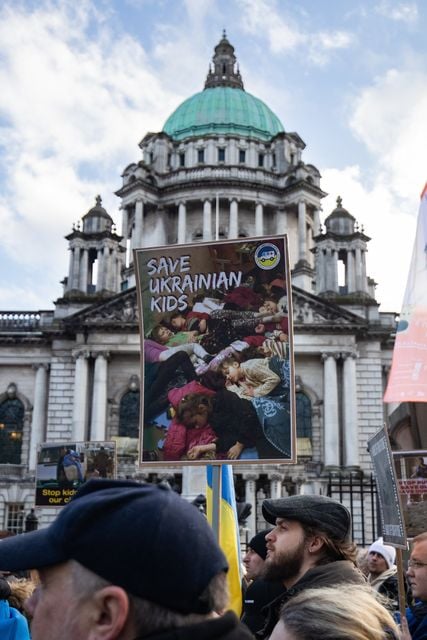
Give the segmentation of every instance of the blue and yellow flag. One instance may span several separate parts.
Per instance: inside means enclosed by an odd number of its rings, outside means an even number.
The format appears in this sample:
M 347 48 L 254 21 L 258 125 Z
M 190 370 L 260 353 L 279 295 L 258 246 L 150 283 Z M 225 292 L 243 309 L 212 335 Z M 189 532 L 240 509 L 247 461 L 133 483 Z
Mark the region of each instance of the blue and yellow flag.
M 239 531 L 234 486 L 232 466 L 223 464 L 221 468 L 221 494 L 219 514 L 219 544 L 227 559 L 229 566 L 229 570 L 227 576 L 230 595 L 230 599 L 229 608 L 235 612 L 239 618 L 242 610 L 242 596 L 240 546 Z M 213 475 L 213 470 L 212 466 L 207 466 L 207 515 L 209 523 L 212 525 L 213 498 L 212 481 Z

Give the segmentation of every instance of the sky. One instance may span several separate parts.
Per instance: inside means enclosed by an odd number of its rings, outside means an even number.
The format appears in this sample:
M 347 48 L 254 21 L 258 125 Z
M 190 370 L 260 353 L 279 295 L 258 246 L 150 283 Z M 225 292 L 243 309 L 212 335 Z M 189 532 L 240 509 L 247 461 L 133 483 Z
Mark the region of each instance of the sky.
M 400 311 L 413 247 L 420 194 L 427 179 L 427 3 L 420 0 L 81 0 L 46 1 L 0 0 L 0 269 L 0 310 L 49 310 L 62 293 L 61 281 L 68 272 L 68 244 L 64 237 L 94 204 L 97 193 L 120 229 L 120 200 L 113 194 L 121 185 L 121 173 L 127 165 L 140 159 L 139 142 L 148 131 L 160 131 L 169 115 L 183 100 L 202 89 L 213 51 L 225 28 L 237 56 L 246 90 L 266 102 L 281 120 L 286 131 L 296 131 L 307 144 L 302 160 L 318 167 L 322 176 L 321 188 L 329 194 L 323 201 L 322 221 L 333 209 L 338 195 L 369 237 L 366 273 L 377 282 L 376 297 L 383 311 Z

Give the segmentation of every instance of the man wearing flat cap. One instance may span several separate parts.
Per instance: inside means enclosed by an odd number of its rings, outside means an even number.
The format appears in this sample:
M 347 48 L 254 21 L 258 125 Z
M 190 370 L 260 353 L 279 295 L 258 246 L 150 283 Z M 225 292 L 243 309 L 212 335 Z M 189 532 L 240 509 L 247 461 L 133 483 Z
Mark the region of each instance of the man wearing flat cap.
M 265 580 L 262 576 L 267 553 L 266 540 L 266 535 L 273 529 L 269 528 L 261 531 L 251 538 L 247 546 L 247 551 L 242 561 L 246 571 L 245 577 L 249 584 L 244 592 L 242 622 L 254 633 L 262 629 L 265 624 L 265 619 L 262 610 L 266 605 L 283 593 L 284 587 L 281 581 L 275 581 Z
M 136 640 L 140 638 L 162 640 L 200 639 L 249 640 L 252 636 L 231 611 L 221 616 L 227 605 L 227 593 L 225 582 L 227 563 L 204 516 L 194 507 L 168 488 L 158 485 L 100 479 L 93 479 L 84 484 L 49 527 L 3 540 L 0 544 L 0 570 L 16 571 L 36 568 L 41 582 L 25 605 L 32 619 L 31 630 L 33 640 Z
M 264 500 L 262 510 L 265 520 L 275 526 L 266 536 L 267 554 L 264 566 L 264 578 L 281 581 L 287 590 L 268 605 L 267 620 L 265 627 L 258 635 L 264 638 L 269 637 L 278 620 L 281 606 L 296 594 L 307 588 L 334 586 L 344 583 L 366 584 L 365 579 L 356 567 L 356 545 L 350 540 L 351 528 L 351 515 L 345 506 L 330 498 L 317 495 L 298 495 L 285 498 Z

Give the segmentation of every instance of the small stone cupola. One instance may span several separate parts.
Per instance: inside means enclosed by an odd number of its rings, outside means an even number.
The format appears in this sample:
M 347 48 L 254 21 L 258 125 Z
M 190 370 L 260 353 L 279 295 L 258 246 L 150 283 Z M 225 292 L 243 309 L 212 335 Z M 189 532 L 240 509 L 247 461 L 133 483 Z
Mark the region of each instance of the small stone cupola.
M 337 206 L 325 220 L 325 225 L 327 233 L 345 236 L 350 235 L 354 233 L 356 220 L 346 209 L 342 207 L 342 199 L 339 195 L 336 201 Z
M 324 297 L 335 299 L 339 297 L 352 298 L 373 300 L 372 282 L 366 276 L 366 261 L 367 243 L 371 239 L 364 234 L 363 226 L 360 230 L 356 219 L 342 205 L 342 197 L 337 197 L 337 206 L 325 220 L 326 232 L 321 231 L 314 239 L 315 243 L 314 252 L 316 256 L 316 293 Z
M 120 244 L 121 236 L 117 235 L 112 217 L 108 213 L 102 205 L 102 200 L 99 194 L 96 198 L 96 203 L 73 228 L 72 233 L 65 237 L 69 242 L 70 257 L 68 277 L 64 281 L 64 296 L 78 297 L 100 293 L 118 293 L 120 289 L 120 280 L 124 249 Z
M 222 38 L 219 43 L 215 48 L 215 52 L 212 61 L 214 66 L 213 71 L 210 66 L 204 89 L 219 87 L 229 87 L 245 90 L 238 66 L 236 68 L 236 57 L 234 53 L 234 48 L 227 39 L 225 30 L 224 29 Z
M 83 226 L 82 233 L 97 233 L 105 231 L 111 232 L 114 223 L 111 217 L 102 205 L 102 199 L 100 195 L 97 195 L 95 200 L 96 202 L 95 206 L 90 209 L 82 218 Z

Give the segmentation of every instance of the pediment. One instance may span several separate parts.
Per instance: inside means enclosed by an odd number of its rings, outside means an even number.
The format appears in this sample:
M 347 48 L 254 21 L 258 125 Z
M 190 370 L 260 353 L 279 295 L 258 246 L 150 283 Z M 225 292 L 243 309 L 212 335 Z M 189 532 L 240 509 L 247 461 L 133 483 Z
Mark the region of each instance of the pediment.
M 366 325 L 365 319 L 333 303 L 306 292 L 294 286 L 292 298 L 294 326 L 299 330 L 308 330 L 312 327 L 326 329 L 338 326 L 342 329 L 349 329 L 360 328 Z M 137 302 L 136 287 L 127 291 L 116 295 L 109 299 L 96 303 L 66 319 L 68 324 L 74 325 L 99 327 L 138 329 L 139 315 Z
M 133 329 L 138 328 L 139 318 L 139 314 L 137 302 L 136 288 L 133 288 L 128 291 L 123 292 L 112 297 L 92 305 L 66 319 L 67 323 L 72 325 L 122 328 Z
M 351 312 L 331 302 L 293 286 L 292 291 L 293 318 L 294 326 L 300 329 L 309 330 L 313 325 L 317 328 L 329 328 L 338 326 L 342 329 L 348 328 L 349 329 L 360 328 L 366 326 L 366 321 L 358 315 Z

